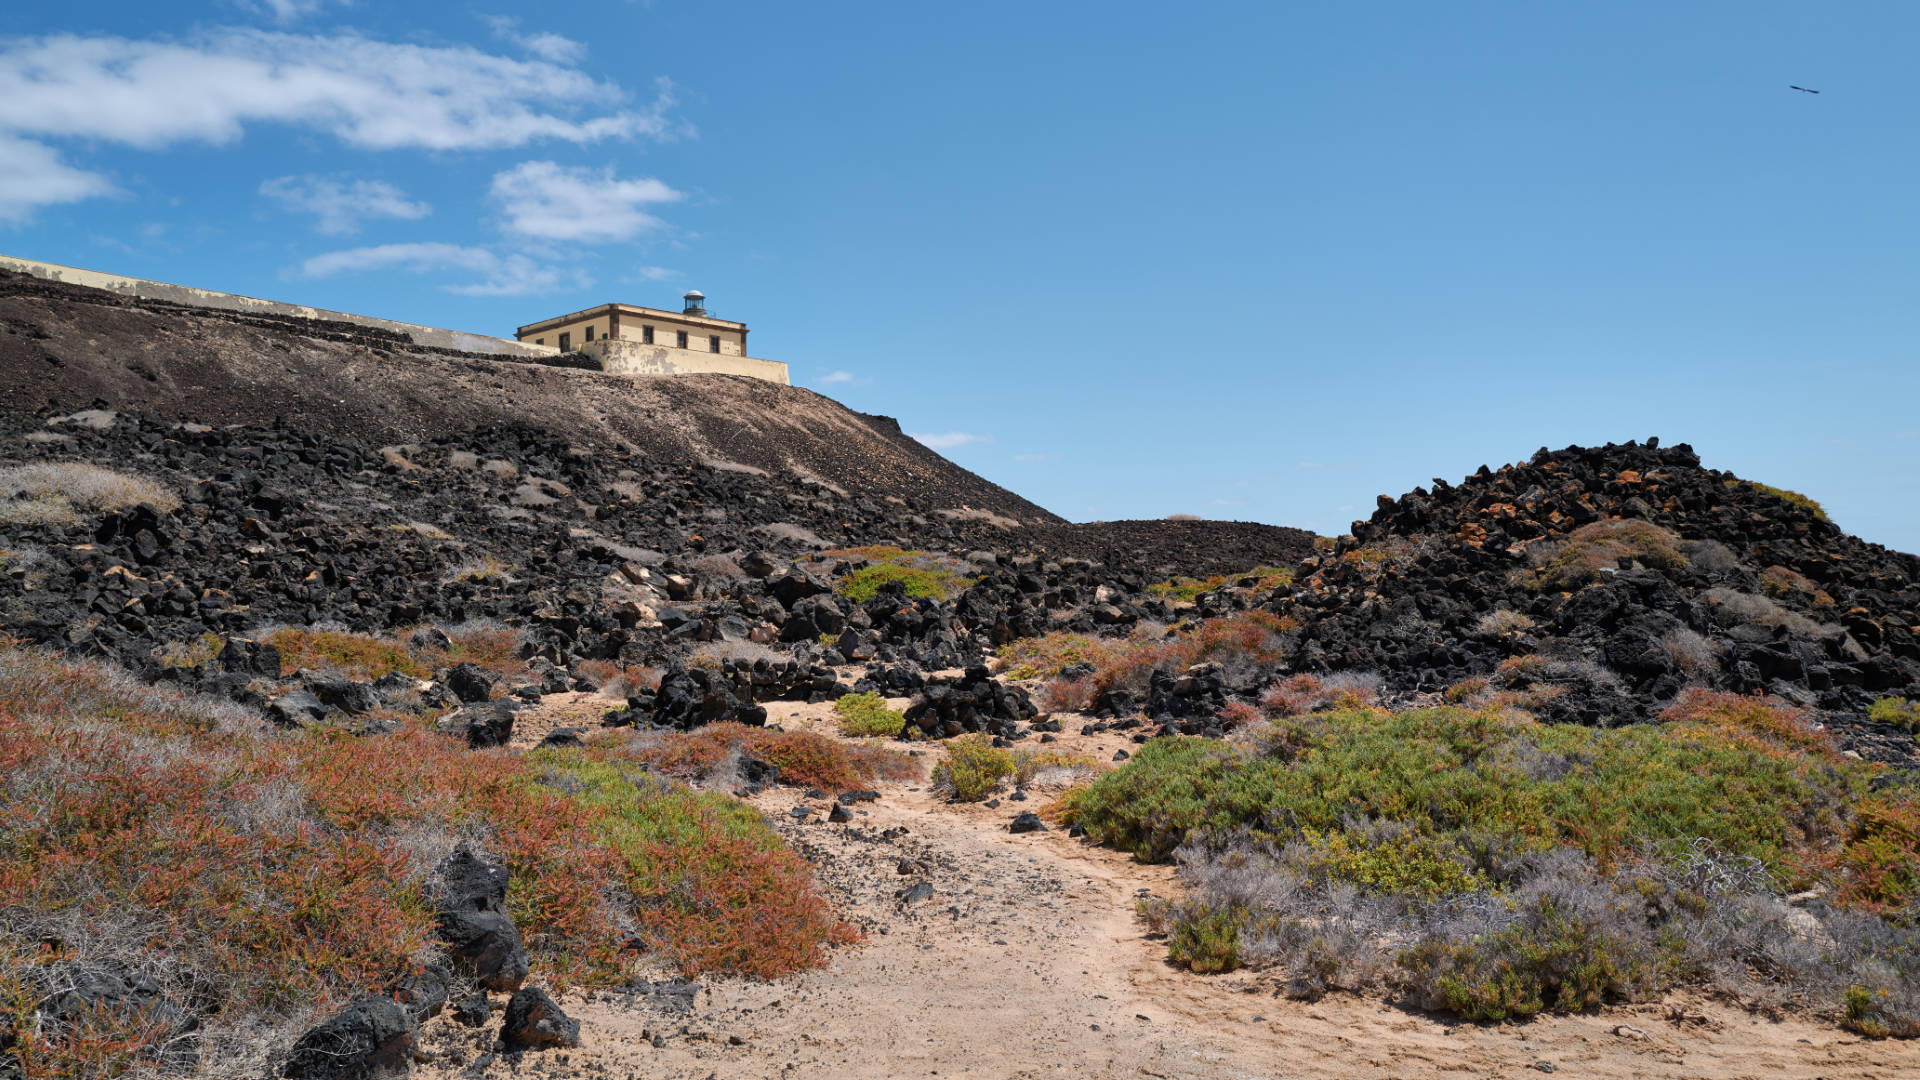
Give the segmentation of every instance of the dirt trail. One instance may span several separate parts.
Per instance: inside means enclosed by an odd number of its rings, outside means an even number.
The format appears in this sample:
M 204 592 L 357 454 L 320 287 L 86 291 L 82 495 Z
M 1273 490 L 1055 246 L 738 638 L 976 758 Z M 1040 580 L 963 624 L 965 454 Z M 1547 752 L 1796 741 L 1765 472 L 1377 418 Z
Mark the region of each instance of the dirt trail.
M 1270 979 L 1245 973 L 1203 978 L 1170 967 L 1131 912 L 1140 891 L 1172 892 L 1174 874 L 1053 831 L 1011 835 L 1006 823 L 1039 801 L 959 806 L 940 801 L 923 785 L 885 785 L 877 801 L 859 804 L 851 825 L 825 823 L 829 802 L 780 787 L 753 800 L 815 865 L 824 888 L 869 934 L 864 945 L 838 951 L 827 968 L 769 983 L 708 979 L 690 1011 L 677 1012 L 617 993 L 563 1003 L 582 1024 L 585 1048 L 565 1054 L 484 1058 L 494 1027 L 472 1032 L 438 1020 L 427 1031 L 428 1076 L 500 1077 L 543 1068 L 560 1075 L 639 1077 L 1023 1078 L 1065 1076 L 1394 1078 L 1517 1076 L 1553 1071 L 1584 1078 L 1893 1078 L 1920 1076 L 1920 1045 L 1864 1040 L 1831 1026 L 1800 1019 L 1772 1021 L 1694 998 L 1515 1025 L 1481 1026 L 1405 1011 L 1377 1000 L 1335 996 L 1310 1005 L 1277 997 Z M 824 707 L 777 705 L 773 718 L 787 726 L 824 729 Z M 1062 746 L 1108 758 L 1126 742 L 1109 735 L 1062 737 Z M 932 897 L 908 903 L 896 894 L 924 881 Z M 815 810 L 809 822 L 795 822 L 789 811 L 804 803 Z

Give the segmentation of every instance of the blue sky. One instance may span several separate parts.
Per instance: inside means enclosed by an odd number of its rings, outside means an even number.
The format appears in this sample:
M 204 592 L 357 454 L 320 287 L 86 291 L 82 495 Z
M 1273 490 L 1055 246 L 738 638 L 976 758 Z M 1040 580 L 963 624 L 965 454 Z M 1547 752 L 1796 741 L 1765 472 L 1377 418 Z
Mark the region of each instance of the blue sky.
M 305 0 L 160 4 L 107 3 L 10 9 L 0 31 L 0 252 L 487 333 L 608 300 L 665 306 L 697 286 L 718 314 L 750 323 L 753 354 L 789 362 L 796 382 L 899 421 L 960 463 L 1075 520 L 1189 513 L 1343 531 L 1376 497 L 1563 445 L 1647 437 L 1692 442 L 1710 465 L 1816 496 L 1849 532 L 1908 551 L 1920 550 L 1920 366 L 1915 363 L 1920 8 L 1909 4 L 1697 3 L 822 4 L 496 3 L 433 5 Z

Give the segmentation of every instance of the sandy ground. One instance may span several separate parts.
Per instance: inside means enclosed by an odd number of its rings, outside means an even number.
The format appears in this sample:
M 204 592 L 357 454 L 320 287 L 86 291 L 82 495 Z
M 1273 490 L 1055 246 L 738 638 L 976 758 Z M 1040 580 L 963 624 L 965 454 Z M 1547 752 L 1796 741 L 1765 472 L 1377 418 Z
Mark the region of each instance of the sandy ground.
M 1138 894 L 1175 890 L 1174 874 L 1052 831 L 1015 835 L 1005 829 L 1014 814 L 1044 800 L 959 807 L 911 783 L 882 786 L 880 800 L 860 804 L 850 825 L 823 821 L 829 802 L 780 787 L 753 800 L 816 868 L 823 887 L 867 933 L 865 944 L 837 951 L 827 968 L 768 983 L 707 979 L 687 1011 L 623 993 L 566 999 L 562 1005 L 583 1024 L 583 1049 L 513 1057 L 489 1054 L 498 1023 L 472 1031 L 438 1019 L 424 1033 L 428 1077 L 504 1077 L 524 1074 L 626 1078 L 840 1077 L 844 1078 L 1223 1077 L 1399 1078 L 1524 1076 L 1552 1072 L 1585 1078 L 1920 1078 L 1920 1044 L 1868 1041 L 1813 1019 L 1770 1020 L 1696 997 L 1522 1024 L 1476 1025 L 1404 1010 L 1375 999 L 1335 996 L 1310 1005 L 1279 997 L 1270 978 L 1248 973 L 1203 977 L 1172 968 L 1132 913 Z M 1106 760 L 1130 744 L 1124 735 L 1064 736 L 1058 745 Z M 773 722 L 828 731 L 825 706 L 769 705 Z M 924 881 L 932 897 L 909 903 L 902 891 Z M 809 823 L 796 823 L 788 811 L 803 803 L 816 810 Z

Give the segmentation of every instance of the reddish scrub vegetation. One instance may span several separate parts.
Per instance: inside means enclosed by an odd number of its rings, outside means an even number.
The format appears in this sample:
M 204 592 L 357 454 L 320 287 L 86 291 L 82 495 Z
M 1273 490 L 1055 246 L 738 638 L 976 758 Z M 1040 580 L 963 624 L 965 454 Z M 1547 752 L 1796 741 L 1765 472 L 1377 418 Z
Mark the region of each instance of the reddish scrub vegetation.
M 784 732 L 729 722 L 708 725 L 691 732 L 658 736 L 636 735 L 619 751 L 666 774 L 687 779 L 704 779 L 722 770 L 739 755 L 753 756 L 779 767 L 781 781 L 795 786 L 815 787 L 832 792 L 850 791 L 883 779 L 899 780 L 918 777 L 920 768 L 909 756 L 886 748 L 851 745 L 808 732 Z
M 1015 678 L 1056 677 L 1065 669 L 1082 663 L 1091 665 L 1094 671 L 1085 677 L 1082 695 L 1091 701 L 1115 686 L 1144 681 L 1153 670 L 1179 670 L 1203 662 L 1223 662 L 1236 659 L 1269 666 L 1283 659 L 1275 636 L 1298 625 L 1264 610 L 1254 610 L 1202 621 L 1186 631 L 1162 640 L 1103 638 L 1060 632 L 1012 642 L 998 653 L 1006 674 Z M 1076 695 L 1063 688 L 1053 692 L 1069 699 Z
M 420 636 L 401 632 L 390 639 L 346 632 L 283 628 L 266 636 L 264 640 L 282 651 L 283 674 L 290 675 L 301 669 L 335 670 L 352 678 L 372 680 L 392 672 L 426 678 L 436 670 L 467 661 L 500 674 L 512 675 L 526 669 L 517 651 L 523 639 L 520 632 L 510 627 L 480 622 L 447 629 L 444 644 L 414 644 Z
M 431 954 L 432 870 L 457 840 L 479 840 L 506 862 L 513 874 L 508 903 L 545 982 L 555 986 L 612 984 L 626 977 L 635 938 L 649 957 L 683 969 L 773 977 L 819 962 L 822 946 L 858 936 L 833 916 L 800 861 L 745 803 L 665 785 L 619 747 L 538 752 L 474 751 L 421 725 L 374 739 L 323 731 L 274 732 L 232 707 L 138 686 L 116 673 L 27 651 L 0 643 L 0 796 L 11 809 L 0 830 L 0 1030 L 17 1029 L 15 1052 L 30 1075 L 96 1075 L 114 1070 L 148 1036 L 103 1013 L 87 1028 L 49 1042 L 27 1021 L 40 979 L 67 961 L 156 972 L 171 1000 L 194 1000 L 209 1046 L 231 1046 L 236 1033 L 286 1028 L 400 975 Z

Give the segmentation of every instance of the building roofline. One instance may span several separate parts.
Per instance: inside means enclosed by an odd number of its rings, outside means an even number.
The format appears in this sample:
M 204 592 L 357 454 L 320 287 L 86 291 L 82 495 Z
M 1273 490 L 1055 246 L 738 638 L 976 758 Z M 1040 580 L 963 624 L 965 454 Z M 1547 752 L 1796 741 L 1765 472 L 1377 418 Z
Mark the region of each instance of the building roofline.
M 602 314 L 616 311 L 691 324 L 746 332 L 746 323 L 640 306 L 613 302 L 542 320 L 518 327 L 515 336 L 522 336 Z

